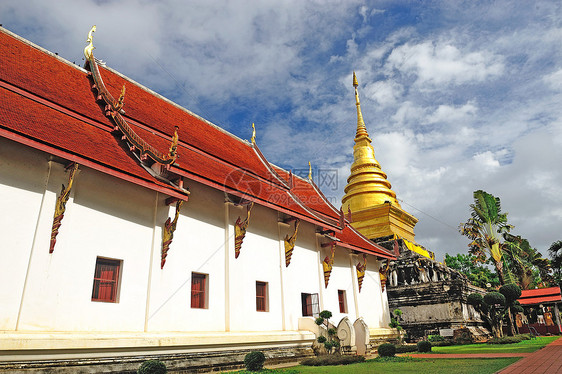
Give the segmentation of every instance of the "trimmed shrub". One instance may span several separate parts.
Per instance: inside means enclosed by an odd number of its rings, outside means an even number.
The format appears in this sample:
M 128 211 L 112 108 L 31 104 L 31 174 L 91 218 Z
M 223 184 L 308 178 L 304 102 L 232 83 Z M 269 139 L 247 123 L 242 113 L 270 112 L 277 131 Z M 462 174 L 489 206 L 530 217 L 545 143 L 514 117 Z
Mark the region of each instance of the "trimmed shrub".
M 477 293 L 471 293 L 467 298 L 467 302 L 468 304 L 476 307 L 477 306 L 481 305 L 483 302 L 483 297 L 481 294 Z
M 506 306 L 506 299 L 504 295 L 498 292 L 490 292 L 486 294 L 485 294 L 483 299 L 486 304 L 490 306 L 498 304 L 502 306 Z
M 304 360 L 299 364 L 309 366 L 317 366 L 340 365 L 344 365 L 361 362 L 365 362 L 365 357 L 361 356 L 343 355 L 336 354 L 334 355 L 325 355 L 312 358 L 308 358 Z
M 518 343 L 522 341 L 523 340 L 521 337 L 517 336 L 503 336 L 505 337 L 489 339 L 487 342 L 489 344 L 509 344 Z
M 416 352 L 417 350 L 417 346 L 413 344 L 401 344 L 399 345 L 395 345 L 396 352 L 394 353 L 403 353 Z
M 500 287 L 499 291 L 506 299 L 508 303 L 511 303 L 516 300 L 521 296 L 521 288 L 515 284 L 507 284 Z
M 395 355 L 396 351 L 396 347 L 392 344 L 388 343 L 384 343 L 378 347 L 378 355 L 382 357 L 391 357 Z
M 520 340 L 529 340 L 531 339 L 531 335 L 528 333 L 526 334 L 521 334 L 515 335 L 520 338 L 522 339 Z
M 428 341 L 419 341 L 417 344 L 417 348 L 418 352 L 423 352 L 421 353 L 427 352 L 431 352 L 432 347 L 432 343 Z
M 247 371 L 258 371 L 262 369 L 266 358 L 264 354 L 260 351 L 252 351 L 245 356 L 244 363 Z
M 156 360 L 148 360 L 144 362 L 143 362 L 137 371 L 137 374 L 163 374 L 167 372 L 167 370 L 166 366 L 162 361 Z
M 433 342 L 443 341 L 446 339 L 443 336 L 439 335 L 428 335 L 428 341 Z
M 432 342 L 432 346 L 450 346 L 454 345 L 454 341 L 451 339 L 445 339 L 441 341 Z
M 320 343 L 324 343 L 328 340 L 327 339 L 325 336 L 321 335 L 319 337 L 318 335 L 317 341 Z

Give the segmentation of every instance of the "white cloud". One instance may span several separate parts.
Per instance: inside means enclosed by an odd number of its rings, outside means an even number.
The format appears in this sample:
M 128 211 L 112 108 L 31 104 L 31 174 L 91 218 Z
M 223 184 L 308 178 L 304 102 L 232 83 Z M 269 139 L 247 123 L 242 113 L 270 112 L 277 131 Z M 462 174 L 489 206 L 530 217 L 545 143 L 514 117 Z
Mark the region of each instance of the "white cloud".
M 417 78 L 417 83 L 438 85 L 445 84 L 461 84 L 471 82 L 481 82 L 487 79 L 499 76 L 503 73 L 504 67 L 501 57 L 485 51 L 471 52 L 464 53 L 454 45 L 447 42 L 436 42 L 426 41 L 418 44 L 407 43 L 394 49 L 387 60 L 386 70 L 390 72 L 395 69 L 407 74 L 414 74 Z

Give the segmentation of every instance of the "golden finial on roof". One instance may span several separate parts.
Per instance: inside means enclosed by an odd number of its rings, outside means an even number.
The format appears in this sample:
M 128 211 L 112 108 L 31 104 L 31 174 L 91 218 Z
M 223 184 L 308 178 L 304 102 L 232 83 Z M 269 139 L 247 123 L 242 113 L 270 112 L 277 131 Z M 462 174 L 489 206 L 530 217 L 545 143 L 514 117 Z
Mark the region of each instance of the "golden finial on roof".
M 356 141 L 362 138 L 369 138 L 363 118 L 360 106 L 359 96 L 357 88 L 358 86 L 358 81 L 355 72 L 353 72 L 353 85 L 355 90 L 355 94 L 357 111 L 357 128 L 356 135 L 355 139 Z
M 255 144 L 256 134 L 255 125 L 256 124 L 252 123 L 252 135 L 251 140 L 252 144 Z
M 309 160 L 308 164 L 309 166 L 309 170 L 308 179 L 311 180 L 312 180 L 312 171 L 311 162 Z
M 93 51 L 93 50 L 95 47 L 93 45 L 93 34 L 96 30 L 96 25 L 94 25 L 91 29 L 88 34 L 87 42 L 90 43 L 85 47 L 84 51 L 84 55 L 87 60 L 91 58 Z

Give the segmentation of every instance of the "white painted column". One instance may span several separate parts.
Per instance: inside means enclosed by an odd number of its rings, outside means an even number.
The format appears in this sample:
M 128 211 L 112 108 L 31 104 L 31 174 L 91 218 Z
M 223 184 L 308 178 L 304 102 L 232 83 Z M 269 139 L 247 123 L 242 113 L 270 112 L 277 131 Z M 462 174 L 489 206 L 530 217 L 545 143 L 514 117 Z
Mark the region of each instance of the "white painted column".
M 325 287 L 324 276 L 324 272 L 322 264 L 323 259 L 321 250 L 322 248 L 320 241 L 323 236 L 316 234 L 316 243 L 317 261 L 316 259 L 317 265 L 318 276 L 319 282 L 319 295 L 320 311 L 325 310 L 324 305 L 324 297 Z
M 148 332 L 148 325 L 150 310 L 150 299 L 151 291 L 152 277 L 154 262 L 154 257 L 155 247 L 161 242 L 156 240 L 157 224 L 158 201 L 159 197 L 159 193 L 157 191 L 155 194 L 154 212 L 153 217 L 153 227 L 152 242 L 149 260 L 148 263 L 149 268 L 148 269 L 147 285 L 146 300 L 145 315 L 144 328 L 144 332 Z
M 224 211 L 225 217 L 225 238 L 224 244 L 225 266 L 225 331 L 228 332 L 230 331 L 230 274 L 229 270 L 230 266 L 230 252 L 229 247 L 231 234 L 229 218 L 229 208 L 230 202 L 225 201 L 224 205 L 225 209 Z
M 280 286 L 281 307 L 282 325 L 282 330 L 285 331 L 286 329 L 286 319 L 285 300 L 284 287 L 285 289 L 284 280 L 284 273 L 286 268 L 285 263 L 285 258 L 284 237 L 281 232 L 281 227 L 289 227 L 289 225 L 281 221 L 278 221 L 278 228 L 279 250 L 279 264 Z
M 30 271 L 33 254 L 36 243 L 39 224 L 43 213 L 45 209 L 45 197 L 47 193 L 47 190 L 52 167 L 53 161 L 48 161 L 48 170 L 45 179 L 44 186 L 44 190 L 40 205 L 34 232 L 33 235 L 33 239 L 28 258 L 28 263 L 24 282 L 16 323 L 15 330 L 17 331 L 19 328 L 19 324 L 25 297 Z
M 351 277 L 353 284 L 353 294 L 354 298 L 355 310 L 356 314 L 355 319 L 359 318 L 361 315 L 359 310 L 358 293 L 358 281 L 357 274 L 355 266 L 355 262 L 357 261 L 357 256 L 352 253 L 349 254 L 350 262 Z

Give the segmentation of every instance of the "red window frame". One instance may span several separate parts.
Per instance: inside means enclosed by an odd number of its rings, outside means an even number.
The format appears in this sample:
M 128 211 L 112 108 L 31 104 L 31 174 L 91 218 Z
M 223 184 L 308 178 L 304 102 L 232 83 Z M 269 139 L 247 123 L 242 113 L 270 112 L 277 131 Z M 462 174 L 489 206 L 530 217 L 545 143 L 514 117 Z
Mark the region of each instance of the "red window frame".
M 318 317 L 319 313 L 319 300 L 318 293 L 309 294 L 307 293 L 301 293 L 302 313 L 303 316 L 311 316 Z
M 198 273 L 192 273 L 191 284 L 191 308 L 195 308 L 204 309 L 208 306 L 206 304 L 207 284 L 207 275 Z
M 339 307 L 340 313 L 347 313 L 346 296 L 346 291 L 344 290 L 338 290 L 338 295 Z
M 256 311 L 265 312 L 267 311 L 267 282 L 256 281 Z
M 109 302 L 116 303 L 118 291 L 121 262 L 120 260 L 116 260 L 101 258 L 97 257 L 96 262 L 92 294 L 91 301 Z

